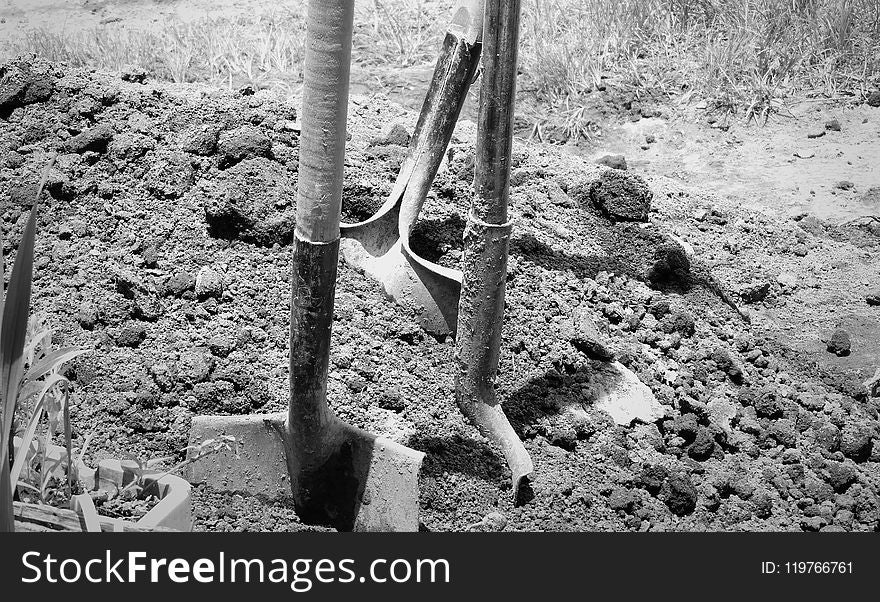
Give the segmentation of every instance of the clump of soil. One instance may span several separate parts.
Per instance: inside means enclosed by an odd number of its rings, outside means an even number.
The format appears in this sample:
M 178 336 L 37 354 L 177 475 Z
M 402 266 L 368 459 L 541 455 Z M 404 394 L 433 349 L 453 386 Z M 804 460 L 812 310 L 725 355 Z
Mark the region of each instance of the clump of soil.
M 507 470 L 499 454 L 462 418 L 453 401 L 453 341 L 424 335 L 412 314 L 387 299 L 380 285 L 340 262 L 328 398 L 342 420 L 427 452 L 420 483 L 422 529 L 593 530 L 877 530 L 880 524 L 878 402 L 857 386 L 858 377 L 794 348 L 798 339 L 774 324 L 803 320 L 797 294 L 779 277 L 749 304 L 779 318 L 748 324 L 727 302 L 781 264 L 779 246 L 809 245 L 810 257 L 782 254 L 797 287 L 810 265 L 847 254 L 843 244 L 811 235 L 796 224 L 745 212 L 732 203 L 699 213 L 714 200 L 661 177 L 648 180 L 653 196 L 645 223 L 611 220 L 592 204 L 574 200 L 578 185 L 610 178 L 608 169 L 545 147 L 517 145 L 511 193 L 512 240 L 498 394 L 535 463 L 532 500 L 514 508 Z M 71 364 L 75 445 L 91 431 L 94 458 L 180 454 L 193 414 L 272 412 L 286 407 L 291 213 L 297 174 L 298 131 L 294 104 L 263 91 L 247 96 L 200 86 L 139 83 L 40 61 L 17 60 L 0 68 L 0 182 L 5 252 L 14 254 L 34 188 L 51 152 L 60 152 L 41 210 L 36 253 L 34 307 L 48 312 L 59 343 L 93 350 Z M 354 99 L 351 106 L 345 214 L 349 221 L 366 218 L 383 203 L 406 149 L 400 144 L 371 145 L 394 120 L 412 130 L 415 116 L 380 99 Z M 473 124 L 462 124 L 425 207 L 414 246 L 439 263 L 456 266 L 473 173 Z M 304 530 L 290 504 L 196 489 L 194 507 L 197 528 L 209 530 Z M 633 370 L 665 407 L 665 416 L 654 423 L 619 426 L 594 406 L 590 379 L 611 356 Z M 596 323 L 588 338 L 571 327 L 572 316 Z M 817 332 L 807 332 L 820 354 L 828 355 Z M 858 357 L 861 341 L 852 340 L 852 357 Z

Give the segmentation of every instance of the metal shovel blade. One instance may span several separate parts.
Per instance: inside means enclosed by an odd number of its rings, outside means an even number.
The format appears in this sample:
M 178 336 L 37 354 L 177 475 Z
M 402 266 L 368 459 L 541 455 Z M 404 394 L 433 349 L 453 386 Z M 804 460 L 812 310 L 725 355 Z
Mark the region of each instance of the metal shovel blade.
M 291 499 L 291 482 L 298 479 L 322 490 L 315 495 L 323 496 L 323 517 L 302 517 L 308 522 L 323 522 L 344 531 L 381 532 L 414 532 L 418 530 L 418 472 L 425 454 L 383 438 L 375 436 L 340 421 L 333 437 L 337 442 L 336 451 L 325 464 L 310 471 L 307 479 L 290 473 L 289 446 L 285 440 L 287 413 L 264 415 L 230 416 L 198 416 L 193 418 L 190 439 L 192 446 L 224 434 L 233 436 L 240 445 L 239 455 L 224 451 L 214 455 L 207 461 L 197 461 L 187 467 L 186 478 L 193 483 L 203 483 L 216 491 L 247 494 L 270 499 Z
M 399 202 L 385 214 L 377 214 L 374 218 L 358 224 L 341 224 L 340 250 L 346 262 L 382 283 L 385 293 L 400 304 L 414 311 L 421 326 L 430 333 L 440 336 L 455 332 L 457 324 L 458 304 L 461 286 L 461 272 L 432 263 L 418 256 L 399 236 L 397 217 L 399 213 Z
M 410 148 L 391 194 L 381 208 L 370 219 L 354 224 L 340 223 L 341 240 L 340 249 L 346 261 L 382 283 L 387 294 L 402 305 L 415 311 L 423 328 L 434 335 L 454 334 L 457 327 L 458 305 L 461 286 L 461 272 L 444 267 L 419 256 L 410 246 L 410 234 L 445 153 L 478 64 L 481 46 L 472 27 L 464 28 L 454 21 L 447 33 L 417 125 Z M 455 18 L 467 22 L 471 13 L 458 11 Z

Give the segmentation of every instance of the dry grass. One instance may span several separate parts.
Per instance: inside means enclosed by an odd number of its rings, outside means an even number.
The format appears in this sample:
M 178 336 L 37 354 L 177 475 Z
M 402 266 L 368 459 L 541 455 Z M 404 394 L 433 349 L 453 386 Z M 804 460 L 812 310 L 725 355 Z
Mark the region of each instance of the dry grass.
M 117 70 L 127 66 L 137 66 L 145 69 L 157 77 L 176 82 L 207 82 L 219 85 L 239 86 L 247 84 L 257 87 L 289 86 L 291 82 L 300 82 L 304 40 L 304 20 L 298 11 L 287 9 L 264 15 L 230 18 L 210 18 L 192 23 L 173 24 L 148 31 L 110 27 L 102 27 L 76 33 L 59 34 L 45 29 L 32 30 L 18 45 L 20 51 L 32 52 L 49 59 L 66 62 L 72 65 Z
M 762 120 L 781 110 L 786 99 L 807 94 L 834 96 L 847 92 L 864 92 L 880 71 L 880 0 L 526 0 L 523 34 L 522 66 L 529 89 L 543 105 L 548 105 L 565 115 L 572 134 L 584 125 L 578 121 L 587 95 L 600 85 L 635 98 L 701 98 L 721 112 Z
M 523 0 L 521 67 L 523 74 L 522 97 L 542 114 L 556 114 L 570 135 L 588 135 L 592 125 L 588 108 L 590 95 L 599 87 L 633 99 L 700 99 L 726 114 L 764 120 L 794 96 L 863 93 L 876 84 L 880 65 L 880 0 Z M 164 79 L 180 82 L 202 81 L 232 86 L 291 87 L 300 84 L 304 24 L 301 9 L 287 8 L 263 15 L 208 19 L 190 24 L 169 25 L 149 32 L 108 27 L 66 36 L 40 29 L 29 34 L 14 48 L 76 65 L 114 69 L 136 64 Z M 439 0 L 358 0 L 354 55 L 359 66 L 388 74 L 405 67 L 432 64 L 454 2 Z

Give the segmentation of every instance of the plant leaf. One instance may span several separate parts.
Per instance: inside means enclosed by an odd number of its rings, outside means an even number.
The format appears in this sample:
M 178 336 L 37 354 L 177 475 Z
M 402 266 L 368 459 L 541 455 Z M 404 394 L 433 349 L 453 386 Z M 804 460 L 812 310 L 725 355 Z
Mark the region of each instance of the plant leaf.
M 35 381 L 31 380 L 25 382 L 20 389 L 18 397 L 18 403 L 23 404 L 32 397 L 38 394 L 43 385 L 42 381 Z
M 56 432 L 60 414 L 62 409 L 59 403 L 55 403 L 55 399 L 49 396 L 49 392 L 56 386 L 60 384 L 63 388 L 67 387 L 67 379 L 60 375 L 54 374 L 49 377 L 44 383 L 38 397 L 38 402 L 42 404 L 45 408 L 50 422 L 50 435 Z
M 11 481 L 13 488 L 13 492 L 20 478 L 20 475 L 30 451 L 33 440 L 44 409 L 43 404 L 43 400 L 40 398 L 35 406 L 27 428 L 23 436 L 13 464 L 11 475 Z
M 72 481 L 73 477 L 72 466 L 72 433 L 70 421 L 69 404 L 70 399 L 69 388 L 69 383 L 65 378 L 65 383 L 63 387 L 64 394 L 63 405 L 63 421 L 65 440 L 65 444 L 67 455 L 67 480 L 68 498 L 72 493 Z
M 6 469 L 8 465 L 11 439 L 10 435 L 22 374 L 22 356 L 27 330 L 31 296 L 34 256 L 35 231 L 40 197 L 47 181 L 49 173 L 57 157 L 57 152 L 51 159 L 43 172 L 40 184 L 21 239 L 11 274 L 0 319 L 0 384 L 0 462 L 4 467 L 2 476 L 5 480 L 10 476 Z M 4 516 L 0 522 L 14 524 L 11 503 L 7 506 L 4 499 L 0 504 L 0 511 Z M 11 483 L 5 482 L 0 488 L 7 487 L 11 489 Z
M 34 257 L 34 245 L 37 211 L 37 204 L 35 203 L 26 224 L 12 270 L 0 327 L 3 335 L 0 339 L 0 401 L 3 411 L 2 431 L 3 437 L 0 461 L 8 462 L 8 437 L 11 429 L 15 407 L 21 382 L 23 368 L 22 361 L 30 304 Z
M 30 341 L 25 345 L 24 354 L 29 360 L 33 360 L 33 355 L 36 351 L 36 347 L 40 344 L 47 335 L 51 335 L 52 331 L 47 328 L 30 335 Z
M 25 378 L 28 381 L 36 380 L 51 372 L 64 363 L 78 356 L 88 352 L 88 350 L 86 350 L 69 347 L 54 351 L 41 358 L 40 361 L 30 368 Z

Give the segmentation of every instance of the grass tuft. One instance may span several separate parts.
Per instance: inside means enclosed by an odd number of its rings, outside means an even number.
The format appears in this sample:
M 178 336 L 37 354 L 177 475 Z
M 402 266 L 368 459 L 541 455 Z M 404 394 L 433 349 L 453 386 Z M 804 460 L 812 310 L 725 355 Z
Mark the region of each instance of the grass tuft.
M 590 96 L 597 91 L 611 92 L 637 102 L 670 99 L 701 99 L 721 113 L 762 121 L 783 110 L 785 102 L 794 97 L 864 95 L 877 84 L 880 67 L 880 0 L 524 0 L 520 58 L 522 98 L 535 115 L 554 115 L 552 125 L 580 138 L 595 128 Z M 140 67 L 160 78 L 176 82 L 207 82 L 215 85 L 290 88 L 301 84 L 304 31 L 302 7 L 282 7 L 268 13 L 170 24 L 145 32 L 108 26 L 73 34 L 36 30 L 6 48 L 6 53 L 29 52 L 77 66 L 117 70 L 130 65 Z M 387 86 L 389 95 L 398 78 L 381 75 L 409 67 L 432 66 L 454 4 L 451 0 L 362 0 L 358 2 L 353 57 L 358 66 L 378 75 L 379 82 Z

